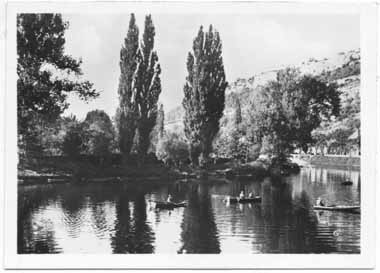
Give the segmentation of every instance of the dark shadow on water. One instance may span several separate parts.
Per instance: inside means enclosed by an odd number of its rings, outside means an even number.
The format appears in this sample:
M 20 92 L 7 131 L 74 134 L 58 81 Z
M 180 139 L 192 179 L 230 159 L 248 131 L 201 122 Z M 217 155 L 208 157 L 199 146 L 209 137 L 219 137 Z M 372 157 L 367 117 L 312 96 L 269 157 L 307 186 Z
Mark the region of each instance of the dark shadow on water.
M 37 253 L 58 253 L 62 251 L 57 246 L 55 239 L 55 232 L 51 228 L 49 222 L 37 223 L 33 218 L 40 210 L 46 206 L 56 198 L 56 189 L 50 186 L 44 187 L 37 187 L 32 186 L 28 187 L 19 188 L 18 195 L 18 214 L 17 237 L 17 252 L 20 254 Z
M 210 178 L 206 184 L 199 180 L 172 183 L 110 184 L 106 183 L 26 186 L 19 186 L 18 195 L 18 212 L 17 243 L 18 253 L 71 253 L 76 249 L 80 252 L 105 252 L 110 245 L 113 253 L 151 253 L 168 250 L 169 246 L 180 253 L 218 253 L 222 252 L 243 253 L 360 253 L 360 214 L 350 214 L 342 212 L 314 211 L 313 206 L 317 197 L 321 196 L 332 204 L 360 204 L 360 172 L 320 168 L 304 168 L 300 174 L 284 178 L 267 178 L 263 180 L 218 182 L 211 183 Z M 262 202 L 253 204 L 228 204 L 223 201 L 226 196 L 236 196 L 242 190 L 246 193 L 252 192 L 262 196 Z M 171 211 L 147 212 L 154 209 L 154 201 L 164 201 L 170 192 L 175 202 L 188 201 L 187 207 Z M 169 238 L 155 238 L 161 234 L 168 234 L 166 228 L 173 229 L 173 236 Z M 353 186 L 344 186 L 340 183 L 349 177 L 353 182 Z M 93 249 L 86 247 L 87 232 L 91 237 Z
M 215 218 L 211 203 L 211 200 L 207 185 L 199 184 L 191 185 L 187 196 L 188 204 L 184 211 L 183 220 L 181 226 L 182 231 L 181 236 L 182 245 L 178 252 L 180 253 L 184 252 L 189 253 L 220 253 L 220 244 L 217 230 L 215 222 Z
M 123 192 L 120 194 L 116 204 L 116 217 L 117 221 L 115 225 L 115 234 L 111 239 L 111 245 L 114 253 L 154 253 L 153 241 L 155 240 L 153 231 L 147 222 L 147 218 L 146 209 L 147 211 L 146 201 L 143 193 L 139 191 L 132 194 L 129 192 Z M 134 204 L 132 215 L 131 212 L 130 204 Z
M 323 236 L 320 236 L 321 231 L 318 225 L 318 220 L 313 210 L 307 193 L 303 191 L 298 195 L 292 196 L 292 185 L 289 183 L 271 183 L 271 181 L 266 181 L 263 185 L 263 195 L 262 212 L 265 229 L 266 244 L 262 250 L 266 253 L 326 253 L 335 252 L 333 232 L 334 228 L 328 228 L 323 231 Z

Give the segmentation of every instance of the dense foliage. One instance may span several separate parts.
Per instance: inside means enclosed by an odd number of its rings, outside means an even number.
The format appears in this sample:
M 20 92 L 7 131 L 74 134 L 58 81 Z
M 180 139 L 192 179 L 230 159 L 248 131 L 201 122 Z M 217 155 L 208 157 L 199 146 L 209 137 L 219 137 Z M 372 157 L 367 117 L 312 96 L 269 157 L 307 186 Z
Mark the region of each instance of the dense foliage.
M 197 36 L 193 42 L 193 52 L 189 52 L 187 60 L 187 68 L 188 74 L 184 88 L 184 98 L 182 104 L 185 110 L 184 124 L 186 137 L 189 143 L 190 157 L 193 165 L 204 164 L 208 162 L 209 155 L 212 150 L 212 143 L 219 129 L 219 121 L 223 114 L 225 99 L 225 90 L 227 86 L 222 56 L 222 46 L 219 33 L 210 26 L 209 31 L 205 33 L 201 26 Z
M 147 153 L 150 143 L 150 135 L 156 123 L 158 107 L 158 101 L 161 90 L 161 81 L 160 76 L 161 72 L 161 68 L 158 62 L 158 57 L 157 52 L 153 50 L 154 46 L 155 29 L 152 21 L 151 14 L 145 17 L 145 26 L 142 40 L 139 52 L 139 61 L 136 73 L 136 86 L 137 124 L 138 137 L 137 142 L 137 150 L 140 158 L 142 161 Z
M 300 148 L 306 152 L 308 149 L 308 145 L 313 143 L 312 135 L 312 131 L 317 128 L 323 120 L 329 120 L 331 117 L 339 115 L 340 105 L 340 100 L 339 93 L 334 84 L 328 84 L 314 77 L 307 75 L 301 76 L 297 70 L 289 68 L 278 72 L 276 80 L 268 83 L 258 94 L 255 100 L 252 101 L 252 111 L 250 111 L 250 120 L 251 128 L 250 133 L 255 140 L 260 142 L 264 136 L 266 137 L 272 147 L 272 153 L 278 156 L 282 156 L 293 152 L 295 148 Z
M 86 145 L 86 153 L 98 156 L 105 156 L 109 155 L 115 145 L 114 141 L 115 137 L 115 132 L 111 120 L 107 114 L 103 111 L 99 110 L 95 110 L 87 113 L 87 115 L 84 121 L 84 133 L 86 140 L 85 147 Z
M 75 159 L 77 157 L 81 154 L 82 154 L 85 149 L 83 124 L 75 122 L 73 122 L 67 129 L 67 130 L 64 136 L 62 146 L 62 150 L 63 154 Z
M 150 135 L 156 122 L 158 106 L 157 104 L 159 96 L 161 92 L 161 82 L 160 77 L 161 69 L 158 60 L 158 56 L 154 48 L 155 29 L 150 15 L 146 16 L 145 21 L 145 26 L 141 44 L 139 48 L 139 31 L 135 21 L 135 15 L 131 14 L 128 32 L 120 54 L 121 57 L 120 64 L 121 73 L 119 81 L 119 107 L 116 114 L 116 118 L 119 136 L 119 147 L 125 158 L 128 157 L 132 151 L 133 145 L 141 160 L 146 156 L 150 143 Z
M 138 66 L 139 58 L 139 31 L 135 21 L 135 17 L 132 13 L 131 15 L 128 32 L 120 52 L 120 68 L 121 74 L 120 74 L 118 91 L 119 97 L 119 106 L 117 110 L 115 119 L 118 127 L 118 141 L 120 150 L 124 157 L 129 156 L 132 148 L 136 129 L 137 111 L 136 94 L 137 90 L 136 77 L 136 70 Z
M 185 138 L 179 134 L 174 132 L 167 132 L 163 137 L 159 139 L 157 146 L 156 154 L 158 159 L 163 161 L 168 165 L 173 165 L 179 167 L 185 164 L 187 165 L 189 160 L 189 150 L 188 145 Z
M 18 81 L 17 79 L 18 117 L 19 149 L 27 151 L 34 150 L 37 132 L 35 130 L 36 120 L 40 127 L 42 123 L 49 122 L 54 122 L 64 110 L 68 108 L 67 95 L 70 93 L 77 93 L 81 99 L 87 100 L 98 96 L 98 92 L 92 88 L 91 82 L 79 80 L 82 74 L 81 67 L 81 62 L 64 53 L 65 37 L 65 31 L 68 27 L 68 23 L 63 21 L 61 14 L 19 14 L 17 17 L 17 52 L 18 56 L 17 69 Z
M 228 109 L 221 121 L 222 127 L 214 146 L 215 155 L 219 157 L 233 158 L 243 161 L 255 160 L 261 154 L 271 154 L 277 157 L 284 157 L 299 148 L 305 152 L 315 144 L 314 132 L 322 125 L 340 117 L 340 103 L 341 95 L 335 83 L 328 83 L 317 77 L 309 75 L 302 75 L 295 69 L 288 68 L 278 72 L 276 79 L 250 92 L 249 99 L 245 98 L 245 112 L 243 113 L 239 97 L 244 96 L 245 92 L 241 94 L 231 93 L 227 98 Z

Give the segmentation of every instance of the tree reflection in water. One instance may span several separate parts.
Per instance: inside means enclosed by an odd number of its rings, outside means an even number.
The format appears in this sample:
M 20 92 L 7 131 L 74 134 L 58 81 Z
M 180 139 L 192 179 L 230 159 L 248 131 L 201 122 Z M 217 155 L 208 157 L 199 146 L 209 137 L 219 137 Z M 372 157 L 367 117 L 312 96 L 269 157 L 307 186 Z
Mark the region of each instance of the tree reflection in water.
M 64 226 L 67 230 L 68 235 L 73 238 L 79 238 L 81 230 L 84 224 L 85 216 L 86 205 L 89 205 L 86 201 L 86 188 L 82 187 L 66 187 L 64 191 L 59 194 L 59 198 L 63 213 L 64 217 L 63 220 Z
M 182 247 L 177 251 L 180 253 L 220 253 L 220 245 L 214 214 L 211 203 L 211 200 L 207 185 L 203 185 L 202 183 L 191 185 L 187 195 L 188 204 L 184 211 L 183 220 L 181 226 L 182 231 L 181 234 Z
M 308 194 L 304 191 L 292 198 L 292 184 L 282 181 L 278 183 L 269 180 L 263 183 L 263 193 L 264 193 L 262 206 L 266 243 L 263 250 L 266 253 L 300 253 L 309 252 L 312 248 L 314 253 L 320 253 L 324 252 L 328 253 L 336 251 L 332 241 L 334 228 L 328 228 L 323 232 L 330 233 L 329 239 L 321 239 L 316 235 L 321 232 L 315 212 L 311 209 L 312 205 L 309 199 Z
M 360 214 L 354 214 L 335 212 L 317 212 L 312 208 L 316 198 L 321 196 L 331 204 L 360 204 L 360 172 L 312 168 L 304 168 L 298 175 L 280 179 L 268 178 L 258 181 L 206 181 L 192 180 L 187 182 L 167 183 L 104 183 L 25 186 L 19 186 L 18 199 L 18 214 L 17 241 L 18 253 L 98 253 L 165 253 L 169 252 L 206 253 L 232 252 L 239 253 L 360 253 Z M 188 201 L 188 207 L 175 209 L 170 214 L 166 211 L 148 213 L 149 207 L 147 200 L 164 201 L 169 193 L 173 195 L 175 202 Z M 242 189 L 246 194 L 251 191 L 262 196 L 262 202 L 255 204 L 227 204 L 223 201 L 226 196 L 237 196 Z M 355 183 L 351 186 L 344 186 L 340 183 L 349 178 Z M 153 201 L 150 208 L 154 209 Z
M 51 226 L 48 222 L 40 223 L 35 223 L 33 218 L 41 209 L 45 207 L 57 197 L 56 188 L 48 186 L 42 187 L 28 186 L 30 187 L 20 187 L 18 193 L 20 199 L 18 203 L 18 214 L 17 237 L 17 250 L 18 254 L 35 253 L 58 253 L 62 251 L 57 246 L 55 238 L 55 233 Z
M 146 202 L 144 195 L 141 191 L 130 193 L 132 192 L 123 191 L 119 196 L 116 206 L 116 217 L 117 221 L 115 225 L 115 231 L 114 235 L 111 239 L 111 245 L 113 249 L 113 253 L 153 253 L 154 249 L 153 245 L 154 239 L 153 231 L 147 222 L 147 218 L 146 209 L 147 209 Z M 133 212 L 131 218 L 130 200 L 133 204 Z M 129 197 L 133 194 L 134 198 Z

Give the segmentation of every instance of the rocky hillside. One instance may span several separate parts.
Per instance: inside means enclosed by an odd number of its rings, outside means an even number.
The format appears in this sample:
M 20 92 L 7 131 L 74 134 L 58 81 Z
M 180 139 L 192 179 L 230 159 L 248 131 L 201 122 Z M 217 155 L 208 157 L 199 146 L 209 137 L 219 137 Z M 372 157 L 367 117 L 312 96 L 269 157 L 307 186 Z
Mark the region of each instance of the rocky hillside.
M 329 81 L 333 81 L 337 83 L 342 94 L 342 104 L 346 104 L 351 102 L 355 99 L 360 99 L 359 91 L 360 87 L 360 50 L 357 49 L 346 52 L 341 52 L 330 58 L 325 58 L 319 60 L 312 58 L 296 66 L 302 74 L 311 74 L 322 78 Z M 242 111 L 247 110 L 248 103 L 253 93 L 263 86 L 269 81 L 275 79 L 277 72 L 286 67 L 281 67 L 257 74 L 247 79 L 238 78 L 235 82 L 230 83 L 226 91 L 227 95 L 225 115 L 229 115 L 232 111 L 232 97 L 236 94 L 240 100 L 242 105 Z M 165 115 L 166 119 L 166 130 L 182 130 L 183 127 L 182 120 L 184 112 L 181 105 L 170 111 Z

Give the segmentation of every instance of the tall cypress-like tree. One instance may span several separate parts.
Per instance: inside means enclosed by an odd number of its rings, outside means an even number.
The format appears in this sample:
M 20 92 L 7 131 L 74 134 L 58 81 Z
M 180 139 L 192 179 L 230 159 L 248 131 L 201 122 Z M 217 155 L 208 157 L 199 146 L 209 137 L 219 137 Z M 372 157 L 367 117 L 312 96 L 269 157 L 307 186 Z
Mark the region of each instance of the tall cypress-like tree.
M 121 74 L 119 80 L 118 95 L 119 93 L 119 106 L 116 115 L 116 119 L 119 135 L 119 146 L 124 158 L 129 155 L 132 147 L 137 125 L 136 123 L 137 115 L 136 92 L 137 83 L 136 74 L 140 57 L 139 48 L 139 31 L 135 21 L 135 17 L 132 12 L 130 20 L 128 32 L 121 49 L 120 54 L 120 66 Z
M 147 15 L 145 19 L 145 26 L 142 41 L 138 56 L 139 58 L 139 62 L 137 70 L 137 80 L 136 78 L 137 88 L 136 98 L 138 119 L 137 127 L 138 133 L 137 149 L 140 159 L 143 160 L 148 150 L 150 142 L 150 134 L 156 123 L 158 106 L 158 99 L 161 92 L 161 78 L 160 80 L 161 68 L 158 59 L 157 53 L 154 49 L 154 44 L 155 30 L 151 16 L 152 15 Z
M 219 121 L 223 114 L 225 102 L 225 90 L 227 86 L 222 56 L 222 45 L 219 34 L 210 24 L 209 31 L 205 33 L 201 25 L 197 36 L 193 42 L 193 52 L 189 52 L 187 60 L 187 66 L 188 74 L 184 88 L 184 98 L 182 103 L 185 110 L 185 116 L 184 120 L 185 134 L 189 142 L 190 154 L 191 160 L 193 165 L 203 164 L 207 162 L 212 148 L 212 142 L 219 129 Z M 200 157 L 201 162 L 197 161 Z

